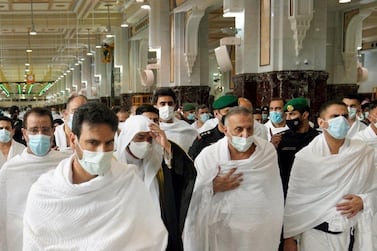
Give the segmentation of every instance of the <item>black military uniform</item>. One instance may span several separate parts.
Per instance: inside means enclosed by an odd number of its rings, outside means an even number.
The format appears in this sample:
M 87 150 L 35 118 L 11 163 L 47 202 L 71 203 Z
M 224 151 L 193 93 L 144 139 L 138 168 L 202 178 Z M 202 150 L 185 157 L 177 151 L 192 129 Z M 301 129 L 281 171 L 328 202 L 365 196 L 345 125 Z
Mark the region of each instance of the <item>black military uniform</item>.
M 216 127 L 210 130 L 201 133 L 199 137 L 194 141 L 188 152 L 189 156 L 194 160 L 204 148 L 216 142 L 220 139 L 224 137 L 224 133 L 220 132 L 217 124 Z M 236 96 L 232 95 L 225 95 L 220 97 L 213 102 L 212 108 L 216 110 L 220 110 L 225 108 L 230 107 L 238 106 L 238 99 Z
M 220 139 L 224 137 L 224 133 L 220 132 L 217 125 L 216 127 L 212 129 L 201 133 L 199 137 L 195 139 L 195 140 L 192 145 L 189 149 L 188 153 L 191 158 L 195 159 L 204 148 L 216 142 Z
M 308 131 L 304 133 L 299 133 L 294 130 L 289 130 L 285 131 L 279 144 L 277 148 L 278 161 L 283 188 L 284 194 L 284 198 L 286 198 L 287 193 L 290 174 L 296 153 L 309 144 L 315 136 L 316 137 L 320 132 L 310 127 Z M 284 107 L 284 112 L 299 111 L 302 115 L 305 111 L 309 111 L 309 106 L 305 98 L 299 97 L 301 98 L 295 98 L 289 101 Z M 289 122 L 287 119 L 287 124 L 289 127 Z
M 279 167 L 281 176 L 284 194 L 284 199 L 287 193 L 288 185 L 290 174 L 296 153 L 309 144 L 319 133 L 316 129 L 310 128 L 308 132 L 302 133 L 298 133 L 291 130 L 285 131 L 279 144 L 277 150 Z

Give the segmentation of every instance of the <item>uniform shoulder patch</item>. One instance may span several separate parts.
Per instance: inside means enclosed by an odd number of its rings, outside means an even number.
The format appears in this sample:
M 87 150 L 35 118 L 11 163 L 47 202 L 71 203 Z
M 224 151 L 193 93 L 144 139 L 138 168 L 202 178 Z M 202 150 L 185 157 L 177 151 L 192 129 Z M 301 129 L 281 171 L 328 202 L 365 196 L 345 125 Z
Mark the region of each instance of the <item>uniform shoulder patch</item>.
M 203 137 L 209 136 L 211 134 L 211 130 L 207 130 L 209 131 L 205 131 L 199 134 L 201 135 L 198 135 L 202 138 Z

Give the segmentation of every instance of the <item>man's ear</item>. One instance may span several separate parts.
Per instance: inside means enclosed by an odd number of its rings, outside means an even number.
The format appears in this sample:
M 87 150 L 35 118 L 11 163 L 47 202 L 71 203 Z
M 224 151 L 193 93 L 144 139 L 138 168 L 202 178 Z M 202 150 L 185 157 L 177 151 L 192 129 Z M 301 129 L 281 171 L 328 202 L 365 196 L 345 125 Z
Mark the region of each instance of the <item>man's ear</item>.
M 23 128 L 21 128 L 22 133 L 25 140 L 26 140 L 27 136 L 27 129 Z M 13 128 L 13 130 L 14 130 L 14 129 Z
M 324 128 L 325 126 L 326 121 L 322 118 L 320 117 L 318 117 L 317 120 L 318 125 L 320 128 Z
M 308 119 L 309 117 L 309 112 L 307 111 L 305 111 L 302 115 L 304 119 Z
M 76 146 L 75 143 L 77 139 L 76 135 L 72 132 L 70 132 L 69 136 L 70 144 L 69 144 L 72 149 L 75 150 Z

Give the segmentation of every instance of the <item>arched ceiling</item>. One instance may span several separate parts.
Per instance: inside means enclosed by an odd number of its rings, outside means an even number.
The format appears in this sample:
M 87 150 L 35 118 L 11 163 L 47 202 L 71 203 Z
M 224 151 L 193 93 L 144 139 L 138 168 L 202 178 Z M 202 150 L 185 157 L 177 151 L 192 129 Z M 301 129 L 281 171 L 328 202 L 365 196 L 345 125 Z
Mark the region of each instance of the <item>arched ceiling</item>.
M 54 81 L 71 64 L 77 61 L 77 57 L 85 53 L 88 49 L 88 36 L 92 48 L 105 37 L 109 19 L 112 27 L 120 27 L 124 12 L 127 22 L 137 22 L 141 15 L 147 15 L 147 11 L 141 13 L 140 8 L 141 3 L 135 0 L 0 0 L 0 99 L 4 97 L 3 85 L 13 93 L 26 92 L 30 89 L 22 90 L 25 86 L 16 83 L 25 82 L 26 67 L 25 63 L 30 62 L 30 69 L 34 75 L 36 83 L 30 92 L 37 95 L 50 81 Z M 215 43 L 222 37 L 227 35 L 223 28 L 227 29 L 234 26 L 234 19 L 223 19 L 221 7 L 209 12 L 209 43 Z M 377 11 L 373 11 L 372 15 L 364 21 L 363 32 L 363 43 L 370 43 L 376 41 L 377 47 Z M 377 4 L 375 0 L 352 0 L 351 4 L 340 5 L 337 0 L 332 0 L 327 2 L 330 8 L 352 9 L 362 5 L 372 8 Z M 37 35 L 29 37 L 28 33 L 32 28 L 31 6 L 33 10 L 33 18 Z M 32 52 L 27 54 L 26 50 L 29 46 L 29 41 Z M 189 5 L 193 0 L 181 1 Z M 108 20 L 108 4 L 110 15 Z

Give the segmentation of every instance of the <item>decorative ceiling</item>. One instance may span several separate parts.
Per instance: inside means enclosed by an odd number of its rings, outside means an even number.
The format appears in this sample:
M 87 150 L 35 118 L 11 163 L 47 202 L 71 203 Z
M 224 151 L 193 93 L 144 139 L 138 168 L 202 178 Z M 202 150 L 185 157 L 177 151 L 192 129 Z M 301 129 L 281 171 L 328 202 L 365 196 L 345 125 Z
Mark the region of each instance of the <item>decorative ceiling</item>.
M 0 98 L 9 97 L 17 98 L 17 95 L 28 96 L 41 96 L 49 88 L 49 84 L 56 80 L 61 74 L 77 61 L 79 57 L 88 51 L 88 40 L 92 48 L 105 37 L 109 21 L 112 27 L 119 27 L 122 21 L 122 14 L 126 1 L 72 0 L 0 0 L 0 92 L 3 91 Z M 127 11 L 131 11 L 138 7 L 136 2 L 132 1 L 127 7 Z M 38 35 L 28 35 L 33 27 L 32 23 Z M 27 48 L 33 52 L 26 52 Z
M 140 8 L 141 4 L 139 0 L 0 0 L 0 99 L 9 97 L 14 99 L 26 95 L 32 97 L 43 95 L 50 85 L 82 55 L 88 51 L 88 40 L 93 49 L 98 42 L 103 40 L 106 34 L 109 21 L 112 27 L 119 27 L 124 20 L 131 24 L 137 22 L 141 16 L 148 15 L 146 11 L 142 12 Z M 234 19 L 222 18 L 222 8 L 217 8 L 209 12 L 208 35 L 210 44 L 218 43 L 219 39 L 232 33 L 231 29 L 234 25 Z M 371 16 L 364 21 L 363 34 L 363 43 L 370 43 L 377 40 L 377 11 L 373 11 Z M 365 0 L 353 0 L 351 5 L 339 5 L 336 0 L 332 0 L 327 3 L 332 8 L 354 8 L 362 4 L 373 6 L 377 1 Z M 29 35 L 29 31 L 33 28 L 33 23 L 38 35 Z M 192 0 L 186 0 L 185 5 L 196 2 Z M 32 52 L 25 52 L 30 48 Z

